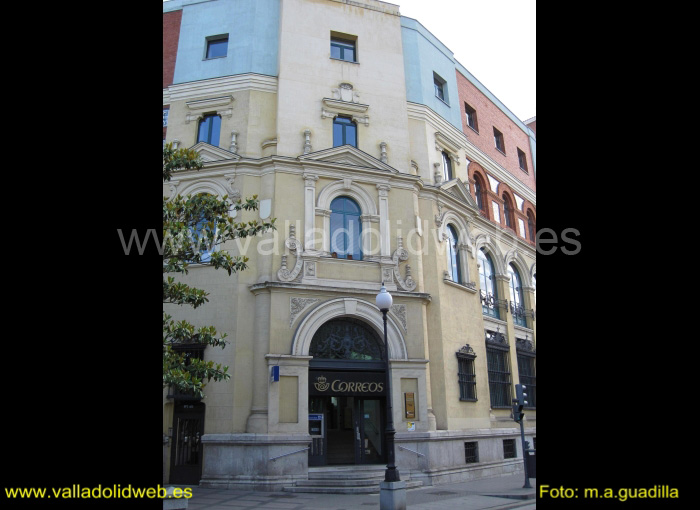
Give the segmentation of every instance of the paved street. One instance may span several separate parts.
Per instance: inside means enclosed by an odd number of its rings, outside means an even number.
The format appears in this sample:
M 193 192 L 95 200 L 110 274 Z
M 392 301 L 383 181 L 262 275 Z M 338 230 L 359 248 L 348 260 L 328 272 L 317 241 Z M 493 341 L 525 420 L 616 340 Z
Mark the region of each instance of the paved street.
M 524 481 L 523 474 L 515 474 L 473 481 L 412 489 L 407 491 L 407 507 L 412 510 L 477 510 L 481 509 L 500 510 L 515 508 L 535 510 L 536 479 L 530 479 L 531 489 L 522 489 Z M 330 510 L 366 510 L 379 507 L 379 494 L 361 495 L 335 494 L 318 494 L 275 492 L 257 492 L 241 490 L 210 489 L 193 487 L 193 496 L 189 501 L 189 510 L 225 510 L 246 509 L 295 510 L 319 509 Z

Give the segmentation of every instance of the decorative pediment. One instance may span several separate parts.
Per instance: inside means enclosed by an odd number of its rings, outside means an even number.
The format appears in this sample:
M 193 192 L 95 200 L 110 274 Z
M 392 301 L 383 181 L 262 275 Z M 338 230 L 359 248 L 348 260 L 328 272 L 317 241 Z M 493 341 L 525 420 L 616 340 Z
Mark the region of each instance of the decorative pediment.
M 227 160 L 238 161 L 242 158 L 236 154 L 227 150 L 209 144 L 205 142 L 200 142 L 191 147 L 191 149 L 199 153 L 203 162 L 209 162 Z
M 459 200 L 471 206 L 476 208 L 478 207 L 465 184 L 460 179 L 453 179 L 446 182 L 438 187 L 454 196 Z
M 313 161 L 337 164 L 347 166 L 369 168 L 369 169 L 385 171 L 393 173 L 400 173 L 396 169 L 390 166 L 362 151 L 350 145 L 343 145 L 343 146 L 327 149 L 303 155 L 298 158 L 301 161 Z

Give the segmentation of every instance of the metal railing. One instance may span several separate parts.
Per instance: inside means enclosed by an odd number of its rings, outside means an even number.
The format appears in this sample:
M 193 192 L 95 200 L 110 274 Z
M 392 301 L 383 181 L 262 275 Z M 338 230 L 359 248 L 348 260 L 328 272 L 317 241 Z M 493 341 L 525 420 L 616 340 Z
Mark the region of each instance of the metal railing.
M 298 450 L 291 452 L 275 457 L 269 459 L 269 461 L 275 461 L 280 458 L 287 456 L 304 451 L 306 451 L 310 449 L 311 448 L 309 445 L 309 447 Z
M 396 445 L 398 446 L 398 448 L 409 451 L 420 456 L 424 456 L 425 458 L 425 455 L 421 453 L 415 451 L 400 445 Z

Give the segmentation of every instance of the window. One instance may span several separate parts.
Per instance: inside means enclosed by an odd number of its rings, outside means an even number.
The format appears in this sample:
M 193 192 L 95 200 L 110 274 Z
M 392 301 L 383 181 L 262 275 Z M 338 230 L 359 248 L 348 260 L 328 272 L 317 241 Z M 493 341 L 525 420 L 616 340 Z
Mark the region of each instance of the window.
M 317 360 L 322 359 L 363 361 L 383 360 L 383 344 L 374 331 L 359 321 L 349 318 L 331 320 L 323 324 L 314 335 L 309 348 L 309 354 Z
M 357 147 L 357 126 L 350 118 L 338 116 L 333 120 L 333 146 L 336 147 L 341 146 L 346 144 Z
M 218 146 L 220 138 L 221 116 L 214 114 L 205 115 L 199 122 L 199 126 L 197 142 L 205 142 L 215 146 Z
M 331 39 L 331 58 L 352 62 L 356 62 L 356 41 L 332 36 Z
M 163 111 L 163 127 L 167 127 L 168 117 L 169 112 L 169 108 L 164 108 Z
M 453 178 L 452 173 L 452 168 L 450 156 L 444 151 L 442 153 L 443 164 L 443 168 L 444 180 L 447 181 L 451 180 Z
M 212 36 L 207 38 L 206 50 L 206 54 L 205 58 L 208 59 L 226 57 L 227 53 L 228 43 L 228 35 L 224 35 L 222 36 Z
M 485 201 L 484 194 L 484 186 L 479 176 L 475 176 L 475 192 L 476 200 L 478 207 L 482 212 L 486 213 Z
M 512 403 L 511 380 L 511 375 L 509 361 L 509 354 L 508 350 L 496 347 L 489 346 L 487 341 L 486 351 L 487 355 L 488 376 L 490 397 L 490 403 L 492 408 L 503 408 L 510 407 Z
M 517 454 L 515 442 L 515 439 L 504 439 L 503 441 L 504 459 L 517 458 Z
M 529 237 L 530 241 L 534 242 L 536 237 L 536 232 L 534 214 L 533 216 L 532 211 L 528 210 L 527 216 L 528 220 L 528 229 Z
M 521 282 L 517 269 L 511 264 L 509 264 L 508 269 L 510 278 L 510 282 L 509 286 L 512 304 L 512 313 L 515 324 L 525 327 L 527 327 L 526 319 L 524 313 L 523 302 L 524 304 Z
M 446 82 L 441 77 L 434 73 L 434 81 L 435 95 L 441 100 L 446 103 L 448 103 L 446 96 Z
M 361 222 L 360 220 L 361 210 L 355 201 L 347 197 L 337 197 L 331 203 L 330 230 L 330 240 L 331 252 L 338 258 L 346 258 L 352 260 L 362 260 L 361 243 Z
M 201 193 L 195 197 L 192 201 L 195 211 L 199 210 L 199 217 L 192 231 L 193 252 L 199 252 L 201 259 L 190 261 L 197 263 L 209 263 L 211 260 L 211 255 L 216 249 L 214 242 L 216 235 L 217 225 L 212 223 L 213 218 L 206 216 L 203 211 L 209 203 L 206 198 L 213 196 L 207 193 Z
M 493 268 L 493 264 L 489 255 L 484 252 L 482 247 L 478 253 L 479 274 L 482 309 L 484 315 L 491 316 L 495 318 L 500 319 L 498 303 L 498 293 L 495 278 L 495 272 Z
M 458 246 L 458 238 L 454 228 L 452 225 L 447 225 L 446 229 L 447 241 L 447 250 L 446 248 L 448 269 L 452 280 L 457 283 L 461 283 L 461 270 L 459 261 Z
M 478 133 L 478 126 L 477 119 L 476 110 L 466 103 L 465 104 L 465 108 L 467 124 L 468 126 Z
M 494 135 L 495 145 L 498 150 L 504 154 L 506 153 L 505 148 L 503 136 L 501 132 L 499 131 L 494 127 L 493 129 Z
M 478 446 L 478 442 L 465 442 L 465 463 L 479 463 Z
M 184 366 L 189 367 L 194 359 L 204 360 L 204 350 L 207 344 L 194 342 L 195 343 L 178 343 L 174 342 L 169 344 L 175 354 L 183 356 Z M 167 399 L 176 399 L 197 400 L 200 398 L 196 397 L 193 390 L 182 391 L 172 385 L 168 387 Z M 196 335 L 193 340 L 198 339 Z
M 504 193 L 502 197 L 504 201 L 504 213 L 505 225 L 510 228 L 514 229 L 513 206 L 509 196 Z
M 518 157 L 519 163 L 520 168 L 527 173 L 528 171 L 526 155 L 520 148 L 517 148 Z
M 468 344 L 455 354 L 458 360 L 458 380 L 460 395 L 460 401 L 477 401 L 474 361 L 476 357 L 472 348 Z
M 526 386 L 525 392 L 527 395 L 527 402 L 526 408 L 536 408 L 536 392 L 535 357 L 530 355 L 526 355 L 518 353 L 517 359 L 520 383 Z

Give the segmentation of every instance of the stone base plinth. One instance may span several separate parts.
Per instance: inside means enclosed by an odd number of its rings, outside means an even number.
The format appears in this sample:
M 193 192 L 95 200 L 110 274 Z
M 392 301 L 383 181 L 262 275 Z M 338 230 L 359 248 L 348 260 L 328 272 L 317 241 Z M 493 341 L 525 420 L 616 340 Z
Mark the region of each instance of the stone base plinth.
M 380 510 L 406 510 L 406 481 L 390 482 L 383 482 L 380 483 Z

